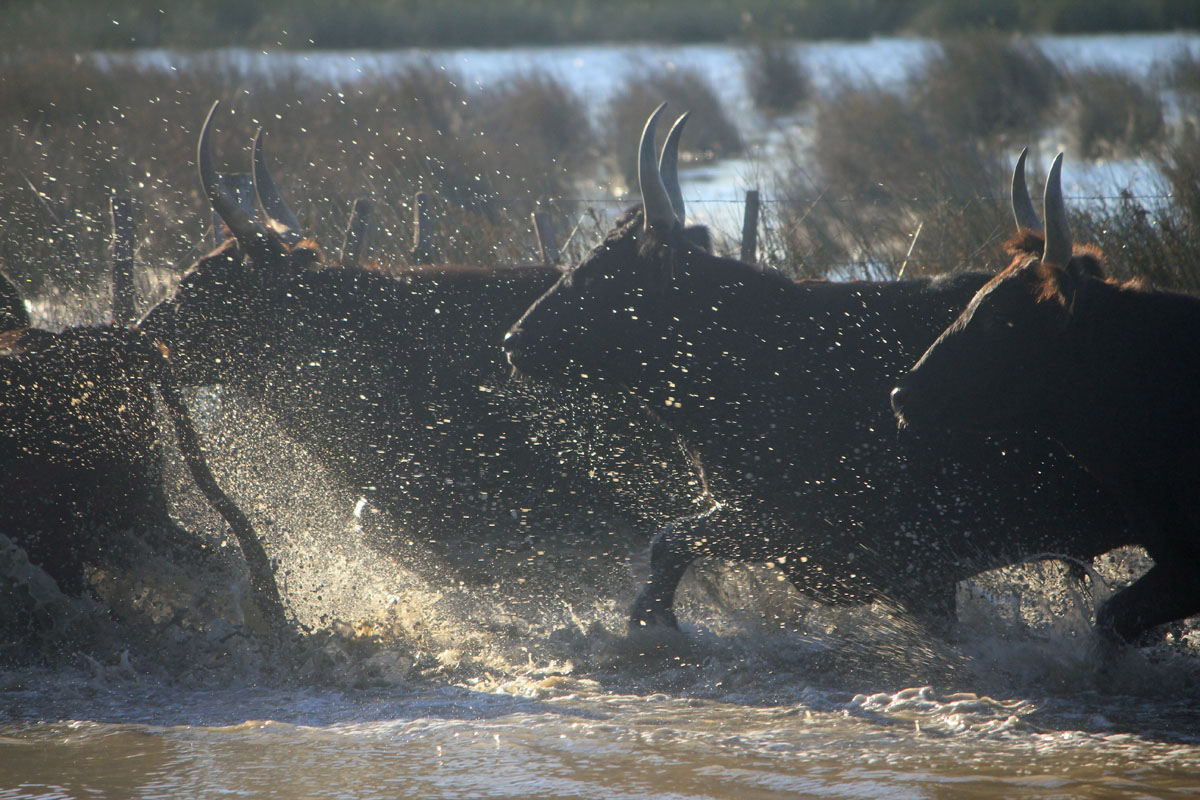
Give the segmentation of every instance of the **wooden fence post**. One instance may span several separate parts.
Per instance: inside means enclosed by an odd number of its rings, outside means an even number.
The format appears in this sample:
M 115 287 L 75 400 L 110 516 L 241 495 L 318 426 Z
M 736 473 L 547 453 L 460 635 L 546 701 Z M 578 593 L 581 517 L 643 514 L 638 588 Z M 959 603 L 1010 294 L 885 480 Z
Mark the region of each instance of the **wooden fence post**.
M 548 212 L 541 211 L 532 213 L 534 229 L 537 238 L 541 261 L 544 266 L 555 266 L 559 263 L 560 257 L 555 239 L 555 234 L 551 217 Z
M 339 262 L 343 267 L 352 267 L 357 266 L 362 252 L 365 247 L 369 231 L 370 216 L 372 207 L 371 201 L 365 198 L 358 198 L 354 202 L 352 211 L 341 247 Z
M 760 201 L 759 190 L 748 190 L 746 193 L 740 257 L 743 262 L 750 263 L 756 263 L 757 235 Z
M 219 176 L 222 185 L 225 189 L 234 199 L 238 206 L 244 210 L 254 218 L 258 217 L 257 211 L 255 207 L 256 202 L 252 175 L 248 173 L 226 173 Z M 214 242 L 217 246 L 225 240 L 224 223 L 214 210 L 213 215 L 213 230 Z
M 439 259 L 436 246 L 433 238 L 431 200 L 427 192 L 418 192 L 415 197 L 414 210 L 414 247 L 411 255 L 415 264 L 429 264 L 436 263 Z
M 110 201 L 110 209 L 112 230 L 111 271 L 113 322 L 119 326 L 131 325 L 135 320 L 135 290 L 133 280 L 134 242 L 135 235 L 133 218 L 134 206 L 132 198 L 114 194 Z

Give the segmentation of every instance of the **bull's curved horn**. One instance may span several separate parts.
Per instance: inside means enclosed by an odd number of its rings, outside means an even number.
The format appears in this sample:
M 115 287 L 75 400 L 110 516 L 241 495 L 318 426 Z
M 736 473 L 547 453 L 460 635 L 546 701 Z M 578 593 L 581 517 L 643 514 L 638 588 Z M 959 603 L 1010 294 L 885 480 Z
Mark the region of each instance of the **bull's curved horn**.
M 653 226 L 664 226 L 668 228 L 675 222 L 675 212 L 655 159 L 656 128 L 659 117 L 668 105 L 664 102 L 651 114 L 646 123 L 642 135 L 639 152 L 638 169 L 638 178 L 644 216 L 644 227 L 648 229 Z
M 1042 262 L 1065 266 L 1071 257 L 1073 247 L 1071 233 L 1066 214 L 1061 185 L 1061 166 L 1064 155 L 1060 152 L 1056 157 L 1047 176 L 1044 197 L 1044 205 L 1046 236 L 1045 246 Z
M 202 184 L 207 197 L 213 209 L 229 227 L 236 239 L 245 249 L 255 242 L 266 238 L 266 229 L 239 207 L 235 200 L 228 194 L 222 185 L 213 160 L 209 137 L 212 120 L 219 106 L 219 101 L 215 101 L 206 118 L 199 138 L 197 160 Z
M 369 229 L 369 221 L 372 205 L 371 201 L 365 198 L 359 198 L 354 201 L 352 213 L 347 225 L 340 253 L 339 262 L 343 267 L 352 267 L 357 266 L 359 257 L 365 243 Z
M 676 217 L 681 224 L 686 224 L 686 212 L 678 175 L 678 150 L 680 137 L 684 126 L 691 112 L 685 112 L 675 122 L 669 132 L 658 162 L 659 172 L 671 201 Z
M 1043 227 L 1034 207 L 1028 189 L 1025 176 L 1025 166 L 1028 148 L 1024 147 L 1021 152 L 1016 163 L 1012 177 L 1011 186 L 1011 205 L 1018 230 L 1023 228 L 1042 233 Z
M 273 179 L 267 165 L 262 145 L 264 129 L 259 128 L 254 139 L 252 174 L 255 194 L 266 217 L 268 225 L 289 246 L 294 245 L 302 239 L 304 235 L 301 224 L 280 193 L 277 185 Z

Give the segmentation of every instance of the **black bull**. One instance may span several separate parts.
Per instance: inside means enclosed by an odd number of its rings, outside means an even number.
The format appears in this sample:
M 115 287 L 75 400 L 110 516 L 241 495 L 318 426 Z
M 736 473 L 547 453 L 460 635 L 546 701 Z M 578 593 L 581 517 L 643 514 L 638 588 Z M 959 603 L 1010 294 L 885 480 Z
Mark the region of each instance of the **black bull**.
M 203 494 L 231 526 L 249 567 L 254 599 L 267 623 L 279 629 L 285 624 L 283 608 L 267 558 L 248 520 L 220 489 L 206 463 L 187 410 L 175 386 L 169 362 L 157 344 L 140 332 L 117 327 L 71 328 L 59 333 L 23 328 L 0 333 L 0 529 L 68 593 L 83 590 L 88 565 L 121 565 L 139 553 L 132 537 L 140 536 L 144 545 L 198 561 L 207 560 L 197 541 L 169 518 L 153 392 L 157 385 L 177 435 L 182 456 Z
M 632 500 L 639 487 L 671 483 L 679 488 L 675 514 L 691 507 L 692 475 L 672 435 L 640 413 L 633 397 L 591 389 L 571 394 L 511 380 L 499 344 L 504 332 L 561 274 L 554 268 L 489 268 L 448 266 L 415 268 L 392 277 L 371 270 L 327 265 L 318 250 L 300 237 L 295 219 L 279 196 L 262 197 L 264 208 L 274 209 L 265 226 L 239 212 L 216 186 L 205 125 L 200 147 L 201 176 L 215 208 L 229 224 L 234 238 L 190 268 L 173 295 L 149 313 L 139 327 L 170 347 L 180 380 L 190 384 L 226 383 L 262 404 L 290 437 L 304 445 L 330 470 L 423 537 L 453 545 L 453 554 L 460 559 L 479 546 L 513 548 L 533 534 L 589 526 L 588 520 L 619 515 L 651 530 L 663 521 L 662 508 L 647 509 Z M 256 147 L 255 172 L 259 194 L 269 191 L 260 147 Z M 587 413 L 599 405 L 611 406 L 606 413 Z
M 653 540 L 650 579 L 633 606 L 631 626 L 673 621 L 673 593 L 689 563 L 702 555 L 776 563 L 803 594 L 828 602 L 859 602 L 886 595 L 921 613 L 938 614 L 952 610 L 955 582 L 984 570 L 1049 553 L 1084 560 L 1131 541 L 1112 503 L 1083 471 L 1039 436 L 996 439 L 898 433 L 887 402 L 890 386 L 989 276 L 961 275 L 938 281 L 871 283 L 794 282 L 744 263 L 703 253 L 680 238 L 677 218 L 659 190 L 647 192 L 647 160 L 643 155 L 643 205 L 649 212 L 631 211 L 604 240 L 526 313 L 505 339 L 510 362 L 524 374 L 552 378 L 571 372 L 602 377 L 628 387 L 699 451 L 717 502 L 709 511 L 668 525 Z
M 1098 625 L 1128 640 L 1152 626 L 1200 612 L 1200 556 L 1197 452 L 1200 448 L 1200 359 L 1195 343 L 1200 337 L 1200 298 L 1104 281 L 1098 250 L 1073 247 L 1063 205 L 1060 180 L 1061 154 L 1046 179 L 1046 253 L 1017 253 L 1013 263 L 972 298 L 968 306 L 900 381 L 892 394 L 894 409 L 910 426 L 985 431 L 1039 431 L 1055 438 L 1118 497 L 1141 544 L 1155 561 L 1154 567 L 1100 608 Z
M 461 548 L 475 538 L 482 544 L 512 548 L 528 535 L 579 522 L 577 512 L 584 508 L 611 515 L 631 506 L 616 495 L 632 488 L 614 480 L 630 476 L 617 462 L 636 464 L 643 486 L 670 480 L 682 459 L 667 433 L 637 419 L 634 401 L 609 393 L 605 399 L 626 411 L 625 422 L 607 430 L 596 426 L 579 440 L 575 429 L 586 420 L 621 417 L 620 411 L 588 416 L 582 407 L 600 402 L 592 393 L 578 393 L 568 405 L 561 395 L 509 379 L 498 344 L 505 329 L 559 276 L 556 269 L 421 268 L 395 278 L 350 268 L 290 269 L 287 257 L 259 267 L 248 263 L 234 243 L 201 261 L 170 298 L 143 319 L 142 328 L 170 345 L 183 383 L 228 385 L 265 406 L 287 434 L 314 454 L 325 466 L 417 533 Z M 598 467 L 586 450 L 601 449 L 608 464 Z

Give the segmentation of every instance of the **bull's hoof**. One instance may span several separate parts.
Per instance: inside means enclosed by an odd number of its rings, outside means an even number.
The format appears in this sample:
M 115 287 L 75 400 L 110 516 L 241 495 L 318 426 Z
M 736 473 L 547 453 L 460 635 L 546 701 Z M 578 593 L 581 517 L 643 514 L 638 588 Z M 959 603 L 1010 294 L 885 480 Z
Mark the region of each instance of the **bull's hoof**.
M 650 630 L 678 630 L 678 621 L 671 607 L 652 600 L 644 601 L 639 597 L 632 607 L 629 624 L 629 633 L 634 634 Z

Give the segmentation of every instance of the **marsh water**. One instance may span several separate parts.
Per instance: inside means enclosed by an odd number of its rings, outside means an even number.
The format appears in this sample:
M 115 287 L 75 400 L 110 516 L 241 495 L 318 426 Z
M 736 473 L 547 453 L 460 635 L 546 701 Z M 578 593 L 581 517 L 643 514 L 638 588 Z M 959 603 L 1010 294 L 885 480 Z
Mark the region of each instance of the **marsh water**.
M 183 526 L 210 543 L 214 564 L 201 569 L 174 563 L 152 551 L 125 571 L 93 574 L 99 598 L 65 598 L 10 550 L 0 548 L 0 597 L 6 608 L 5 648 L 25 648 L 0 675 L 0 798 L 316 798 L 472 797 L 591 798 L 1128 798 L 1200 796 L 1200 629 L 1192 622 L 1167 627 L 1135 646 L 1115 650 L 1097 639 L 1091 626 L 1095 604 L 1146 567 L 1142 554 L 1127 550 L 1101 560 L 1085 581 L 1054 560 L 1023 565 L 959 585 L 957 624 L 933 632 L 890 606 L 829 608 L 804 599 L 768 568 L 702 562 L 688 574 L 680 601 L 682 632 L 626 633 L 627 608 L 644 573 L 646 539 L 619 519 L 564 519 L 562 527 L 489 548 L 486 531 L 463 531 L 463 541 L 444 548 L 380 512 L 278 433 L 269 417 L 231 392 L 200 391 L 190 397 L 217 476 L 250 515 L 276 565 L 297 633 L 280 641 L 261 629 L 220 519 L 205 506 L 171 453 L 173 511 Z M 816 46 L 831 59 L 872 58 L 899 70 L 910 42 Z M 1108 53 L 1131 52 L 1130 69 L 1142 69 L 1188 37 L 1115 39 Z M 736 53 L 718 48 L 680 48 L 678 58 L 714 53 L 736 66 Z M 448 55 L 465 62 L 522 58 L 506 52 Z M 38 308 L 44 323 L 67 313 L 61 309 Z M 36 636 L 11 622 L 21 617 L 36 621 Z

